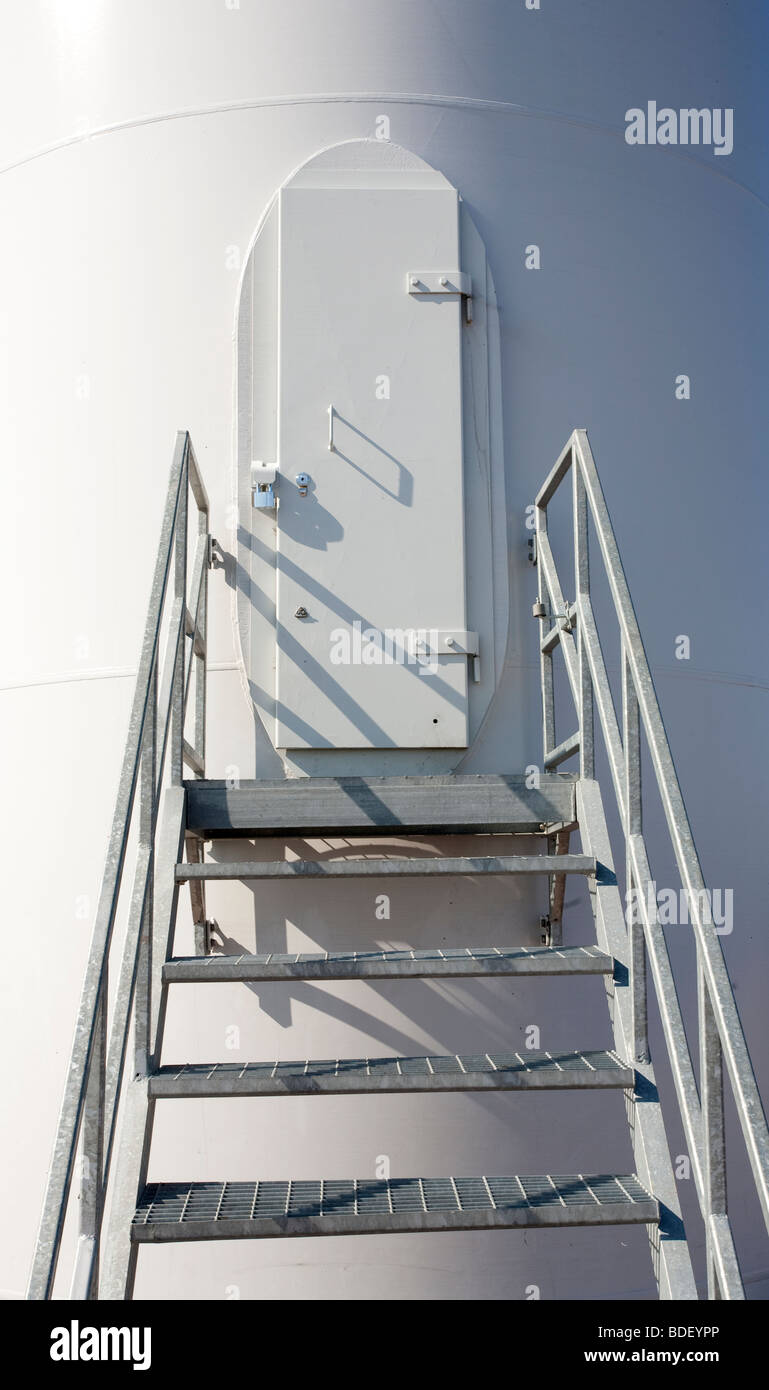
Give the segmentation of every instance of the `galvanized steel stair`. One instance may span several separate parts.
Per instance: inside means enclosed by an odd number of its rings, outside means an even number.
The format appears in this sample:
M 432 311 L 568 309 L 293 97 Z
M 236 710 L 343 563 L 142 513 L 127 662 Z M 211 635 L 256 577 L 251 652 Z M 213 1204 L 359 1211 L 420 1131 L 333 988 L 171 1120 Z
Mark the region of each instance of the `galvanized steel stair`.
M 530 1053 L 332 1059 L 264 1062 L 168 1065 L 161 1066 L 150 1078 L 149 1093 L 154 1098 L 208 1097 L 232 1095 L 264 1096 L 456 1091 L 574 1089 L 579 1087 L 633 1089 L 636 1073 L 612 1051 L 593 1051 L 584 1053 Z
M 708 1298 L 745 1298 L 728 1203 L 724 1096 L 728 1083 L 761 1211 L 769 1227 L 769 1131 L 718 935 L 705 907 L 707 892 L 603 491 L 585 430 L 575 430 L 536 496 L 530 557 L 537 570 L 544 771 L 535 786 L 521 776 L 344 777 L 230 784 L 205 780 L 209 572 L 226 561 L 210 531 L 208 499 L 188 433 L 177 436 L 104 871 L 29 1282 L 28 1299 L 53 1299 L 68 1213 L 76 1206 L 79 1231 L 70 1289 L 71 1298 L 131 1298 L 139 1246 L 150 1241 L 645 1222 L 661 1299 L 696 1299 L 697 1293 L 648 1042 L 648 997 L 653 990 L 702 1223 Z M 536 1090 L 587 1086 L 623 1089 L 636 1173 L 338 1180 L 150 1183 L 148 1177 L 155 1108 L 159 1101 L 194 1096 L 331 1095 L 389 1091 Z M 168 990 L 187 982 L 436 979 L 504 976 L 603 975 L 613 1033 L 613 1050 L 601 1053 L 464 1055 L 194 1064 L 162 1060 Z M 381 878 L 442 880 L 465 873 L 490 880 L 493 875 L 545 875 L 550 909 L 541 921 L 541 945 L 410 949 L 288 953 L 212 955 L 204 891 L 210 878 L 327 882 Z M 537 834 L 547 854 L 357 859 L 202 862 L 206 839 L 329 835 Z M 654 901 L 656 888 L 643 829 L 642 738 L 646 745 L 696 946 L 698 1077 L 695 1073 L 671 961 Z M 619 717 L 605 664 L 591 599 L 591 547 L 603 573 L 620 633 L 622 706 Z M 575 601 L 568 602 L 548 536 L 548 508 L 568 477 L 571 496 Z M 617 882 L 595 758 L 597 733 L 608 764 L 629 886 L 639 909 L 628 916 Z M 595 942 L 563 946 L 560 932 L 567 875 L 587 881 L 595 926 Z M 186 883 L 195 922 L 195 957 L 173 956 L 179 891 Z M 577 726 L 565 739 L 556 735 L 555 655 L 565 675 Z M 554 771 L 578 754 L 580 772 L 573 778 Z M 190 517 L 198 532 L 193 564 L 189 564 Z M 570 833 L 578 828 L 582 854 L 569 854 Z
M 190 859 L 174 866 L 175 885 L 190 884 L 201 951 L 209 951 L 210 937 L 205 917 L 205 883 L 212 880 L 331 880 L 539 874 L 549 879 L 552 916 L 542 922 L 547 944 L 525 947 L 478 947 L 170 956 L 161 967 L 161 990 L 187 983 L 431 979 L 509 976 L 603 976 L 612 989 L 615 957 L 595 943 L 567 947 L 559 944 L 563 879 L 571 873 L 599 883 L 606 871 L 594 855 L 568 853 L 568 836 L 576 828 L 574 779 L 551 774 L 534 791 L 519 777 L 323 779 L 250 784 L 234 789 L 198 780 L 186 784 L 185 836 Z M 636 1174 L 540 1174 L 296 1181 L 142 1183 L 131 1225 L 132 1263 L 138 1245 L 173 1241 L 638 1223 L 659 1227 L 661 1205 Z M 613 1049 L 582 1052 L 497 1052 L 463 1055 L 158 1064 L 147 1078 L 147 1103 L 189 1098 L 513 1091 L 618 1090 L 632 1098 L 637 1078 L 635 1066 Z M 239 837 L 386 834 L 534 834 L 549 852 L 523 855 L 409 857 L 403 848 L 394 856 L 324 860 L 203 860 L 202 840 Z M 149 1148 L 145 1143 L 142 1169 L 147 1172 Z
M 135 1243 L 267 1237 L 406 1233 L 657 1222 L 659 1207 L 633 1175 L 542 1176 L 409 1178 L 404 1179 L 234 1183 L 149 1184 L 142 1192 L 132 1228 Z
M 222 955 L 171 958 L 163 967 L 162 976 L 164 983 L 192 983 L 202 981 L 263 982 L 281 980 L 305 980 L 336 981 L 356 979 L 455 978 L 506 975 L 613 975 L 614 960 L 596 946 L 563 948 L 543 947 L 490 947 L 438 948 L 419 950 Z

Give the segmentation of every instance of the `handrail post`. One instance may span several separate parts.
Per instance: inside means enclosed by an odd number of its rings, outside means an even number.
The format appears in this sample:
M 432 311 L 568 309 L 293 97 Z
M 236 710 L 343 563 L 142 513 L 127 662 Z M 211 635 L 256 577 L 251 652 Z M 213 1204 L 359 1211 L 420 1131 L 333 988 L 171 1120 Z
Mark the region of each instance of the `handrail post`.
M 538 570 L 539 577 L 538 594 L 539 603 L 545 608 L 545 614 L 539 618 L 540 668 L 542 699 L 542 726 L 543 766 L 548 755 L 555 747 L 555 715 L 554 698 L 553 655 L 551 651 L 544 651 L 541 644 L 548 627 L 547 611 L 549 596 L 547 583 L 543 582 L 541 566 Z M 547 502 L 535 506 L 537 555 L 539 555 L 541 538 L 547 535 Z
M 580 777 L 593 779 L 595 775 L 593 685 L 585 645 L 581 600 L 590 598 L 589 544 L 587 498 L 578 458 L 574 458 L 572 464 L 575 582 L 575 598 L 577 606 L 577 643 L 579 698 L 578 718 L 580 741 Z
M 647 885 L 637 883 L 634 875 L 631 850 L 631 836 L 642 835 L 642 805 L 639 706 L 626 649 L 623 641 L 621 655 L 622 677 L 622 703 L 625 803 L 623 811 L 626 857 L 626 889 L 627 915 L 630 945 L 630 979 L 632 1014 L 633 1048 L 636 1062 L 645 1063 L 650 1060 L 648 1033 L 647 966 L 646 948 L 642 914 L 635 900 L 636 893 L 647 891 Z
M 700 1088 L 702 1115 L 703 1165 L 703 1215 L 705 1223 L 708 1298 L 713 1301 L 722 1297 L 717 1271 L 712 1233 L 711 1217 L 727 1215 L 726 1156 L 724 1109 L 722 1048 L 698 947 L 697 956 L 698 1021 L 700 1053 Z
M 139 935 L 136 982 L 134 1000 L 134 1048 L 136 1073 L 147 1074 L 152 1051 L 151 1021 L 152 1017 L 152 962 L 154 947 L 154 847 L 156 823 L 156 788 L 158 697 L 158 662 L 155 658 L 150 682 L 148 715 L 142 750 L 140 775 L 139 846 L 147 852 L 148 861 L 146 890 Z
M 78 1257 L 76 1261 L 70 1295 L 72 1299 L 92 1300 L 98 1297 L 99 1241 L 104 1193 L 104 1133 L 106 1085 L 108 986 L 108 969 L 105 961 L 95 1016 L 94 1037 L 90 1068 L 86 1085 L 82 1127 L 82 1134 Z
M 179 501 L 174 543 L 174 596 L 181 613 L 182 635 L 176 650 L 173 678 L 171 756 L 171 785 L 181 785 L 183 778 L 184 711 L 185 627 L 184 617 L 187 599 L 187 529 L 189 505 L 189 457 L 190 443 L 188 435 L 185 440 Z
M 201 651 L 197 657 L 195 687 L 195 748 L 200 757 L 202 763 L 205 768 L 206 736 L 207 657 L 208 623 L 208 575 L 210 556 L 210 551 L 204 562 L 199 611 L 197 622 L 198 626 L 192 640 L 195 642 L 198 630 L 201 641 Z M 207 511 L 198 505 L 198 535 L 199 541 L 207 538 L 209 521 Z

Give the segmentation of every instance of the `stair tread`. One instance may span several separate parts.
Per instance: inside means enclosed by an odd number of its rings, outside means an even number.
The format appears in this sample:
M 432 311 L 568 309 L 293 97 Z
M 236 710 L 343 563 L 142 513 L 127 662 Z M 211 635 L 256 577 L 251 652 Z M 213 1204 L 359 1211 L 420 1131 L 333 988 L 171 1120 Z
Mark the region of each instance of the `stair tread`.
M 500 1177 L 459 1177 L 225 1182 L 149 1183 L 141 1193 L 132 1225 L 133 1241 L 224 1239 L 245 1237 L 383 1233 L 403 1231 L 656 1222 L 659 1218 L 659 1206 L 635 1175 L 594 1174 L 560 1175 L 543 1174 Z
M 193 1063 L 161 1065 L 150 1079 L 150 1094 L 157 1097 L 209 1096 L 238 1094 L 259 1095 L 477 1090 L 486 1089 L 565 1089 L 576 1087 L 625 1089 L 634 1086 L 635 1070 L 610 1050 L 555 1052 L 496 1053 L 256 1062 L 246 1063 Z
M 163 966 L 164 982 L 224 981 L 228 980 L 259 981 L 287 979 L 424 978 L 443 976 L 487 976 L 497 974 L 613 974 L 614 962 L 596 944 L 571 947 L 472 947 L 328 952 L 274 953 L 174 957 Z
M 318 777 L 272 780 L 241 780 L 236 788 L 222 781 L 196 779 L 186 782 L 188 827 L 207 838 L 220 836 L 341 834 L 446 833 L 541 833 L 543 824 L 573 823 L 575 815 L 575 778 L 562 774 L 541 774 L 537 787 L 530 787 L 526 775 L 444 774 L 428 776 L 396 777 Z
M 176 881 L 298 878 L 418 877 L 447 875 L 568 873 L 586 875 L 596 874 L 597 863 L 594 857 L 580 854 L 554 855 L 472 856 L 410 858 L 402 857 L 322 860 L 226 861 L 176 864 Z

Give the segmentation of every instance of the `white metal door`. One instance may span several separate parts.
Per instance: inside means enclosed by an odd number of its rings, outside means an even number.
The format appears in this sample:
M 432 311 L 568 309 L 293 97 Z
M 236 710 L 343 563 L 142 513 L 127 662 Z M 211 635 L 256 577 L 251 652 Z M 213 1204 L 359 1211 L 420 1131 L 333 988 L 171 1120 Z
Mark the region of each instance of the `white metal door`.
M 288 748 L 463 747 L 468 739 L 462 421 L 461 294 L 439 290 L 442 273 L 455 285 L 459 268 L 458 196 L 453 189 L 406 187 L 288 187 L 280 194 L 277 608 L 276 745 Z M 426 276 L 416 294 L 408 275 Z

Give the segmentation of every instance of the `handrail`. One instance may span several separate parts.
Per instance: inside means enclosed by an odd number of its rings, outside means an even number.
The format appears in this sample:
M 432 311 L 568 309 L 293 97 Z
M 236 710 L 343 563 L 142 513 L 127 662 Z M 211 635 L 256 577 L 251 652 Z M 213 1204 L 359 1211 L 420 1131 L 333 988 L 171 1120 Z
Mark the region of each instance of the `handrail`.
M 744 1297 L 728 1214 L 723 1097 L 724 1059 L 764 1219 L 769 1227 L 769 1131 L 719 939 L 651 675 L 611 522 L 586 431 L 575 429 L 536 499 L 536 561 L 541 578 L 536 614 L 539 618 L 544 764 L 550 768 L 579 752 L 581 778 L 594 778 L 594 713 L 598 712 L 625 840 L 631 1000 L 636 1061 L 647 1061 L 647 952 L 706 1235 L 709 1297 Z M 640 737 L 643 727 L 697 946 L 698 1021 L 701 1085 L 697 1085 L 656 903 L 643 830 Z M 593 523 L 621 634 L 622 732 L 616 714 L 590 598 L 588 516 Z M 575 581 L 575 604 L 566 604 L 548 536 L 546 510 L 569 471 L 572 475 Z M 553 655 L 560 646 L 578 719 L 578 731 L 556 746 Z
M 200 776 L 205 765 L 207 574 L 210 563 L 209 504 L 188 432 L 179 432 L 176 440 L 113 820 L 42 1214 L 27 1295 L 29 1299 L 51 1299 L 81 1138 L 80 1232 L 70 1297 L 91 1299 L 97 1295 L 100 1238 L 132 1012 L 136 1000 L 135 1038 L 136 1046 L 151 1050 L 149 996 L 153 923 L 154 847 L 168 745 L 172 785 L 181 785 L 184 762 Z M 119 981 L 110 1016 L 108 986 L 113 931 L 120 906 L 125 900 L 123 878 L 131 829 L 138 830 L 138 844 Z M 198 543 L 191 588 L 188 596 L 187 534 L 190 491 L 198 510 Z M 195 744 L 189 745 L 184 737 L 185 717 L 195 661 Z M 172 588 L 173 596 L 165 658 L 161 668 L 159 648 L 167 597 Z

